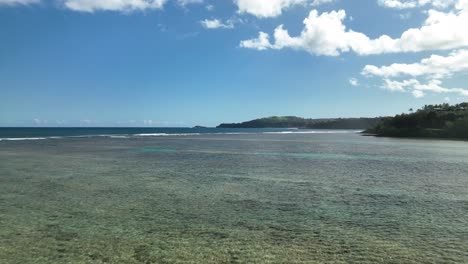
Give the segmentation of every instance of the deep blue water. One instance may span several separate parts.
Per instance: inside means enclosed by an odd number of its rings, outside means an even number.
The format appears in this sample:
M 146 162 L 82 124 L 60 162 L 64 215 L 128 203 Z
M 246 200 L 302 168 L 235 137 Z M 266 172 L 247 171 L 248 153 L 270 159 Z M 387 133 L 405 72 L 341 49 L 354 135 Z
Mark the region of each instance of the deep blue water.
M 215 134 L 246 134 L 269 133 L 325 133 L 330 131 L 324 130 L 308 130 L 286 129 L 246 129 L 224 128 L 87 128 L 89 127 L 66 128 L 9 128 L 5 127 L 0 129 L 0 140 L 19 139 L 40 139 L 54 137 L 82 137 L 103 136 L 107 137 L 118 136 L 154 136 L 177 135 Z M 357 132 L 355 131 L 342 131 L 345 132 Z

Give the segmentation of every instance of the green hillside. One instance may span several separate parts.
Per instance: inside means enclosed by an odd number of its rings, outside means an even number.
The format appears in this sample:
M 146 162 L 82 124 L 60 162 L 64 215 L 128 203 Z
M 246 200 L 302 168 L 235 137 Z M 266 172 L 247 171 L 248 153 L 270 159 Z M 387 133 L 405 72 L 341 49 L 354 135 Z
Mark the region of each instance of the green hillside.
M 309 119 L 292 116 L 285 116 L 281 117 L 275 116 L 274 117 L 262 118 L 240 123 L 221 124 L 217 128 L 290 128 L 313 129 L 367 129 L 376 125 L 383 118 L 349 118 L 327 119 Z
M 455 105 L 444 104 L 438 105 L 428 105 L 414 112 L 410 110 L 411 113 L 398 115 L 394 117 L 385 118 L 374 127 L 365 131 L 366 133 L 373 134 L 380 136 L 397 137 L 421 137 L 444 138 L 453 138 L 468 139 L 468 102 Z

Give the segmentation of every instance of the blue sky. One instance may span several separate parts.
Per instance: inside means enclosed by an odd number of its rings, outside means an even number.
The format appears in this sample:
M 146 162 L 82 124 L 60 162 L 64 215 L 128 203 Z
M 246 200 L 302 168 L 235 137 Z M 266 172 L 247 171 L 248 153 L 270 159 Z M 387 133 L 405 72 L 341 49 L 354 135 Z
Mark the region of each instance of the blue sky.
M 468 101 L 468 34 L 464 33 L 468 25 L 468 0 L 362 0 L 358 1 L 330 0 L 111 0 L 0 0 L 0 126 L 171 126 L 216 125 L 222 122 L 235 122 L 273 115 L 293 115 L 316 118 L 329 117 L 369 117 L 395 114 L 426 104 L 448 102 L 453 103 Z

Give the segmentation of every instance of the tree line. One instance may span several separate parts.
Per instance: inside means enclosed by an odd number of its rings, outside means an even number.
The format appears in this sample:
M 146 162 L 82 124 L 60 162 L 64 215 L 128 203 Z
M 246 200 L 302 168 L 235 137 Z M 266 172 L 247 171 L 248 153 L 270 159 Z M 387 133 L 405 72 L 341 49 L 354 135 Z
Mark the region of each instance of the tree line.
M 403 113 L 394 117 L 384 118 L 375 126 L 365 131 L 367 133 L 374 134 L 379 136 L 400 137 L 422 137 L 445 138 L 455 138 L 468 139 L 468 103 L 463 103 L 452 105 L 446 104 L 426 105 L 418 110 L 414 111 L 410 108 L 410 113 Z

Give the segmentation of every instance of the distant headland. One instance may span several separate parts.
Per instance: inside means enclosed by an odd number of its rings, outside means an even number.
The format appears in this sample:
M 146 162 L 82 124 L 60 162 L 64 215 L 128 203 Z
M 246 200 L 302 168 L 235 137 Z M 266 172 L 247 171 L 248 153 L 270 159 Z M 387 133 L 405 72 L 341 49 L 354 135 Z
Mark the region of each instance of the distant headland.
M 464 103 L 453 105 L 446 104 L 434 105 L 427 105 L 417 111 L 409 110 L 410 114 L 401 114 L 394 117 L 384 118 L 378 124 L 364 132 L 372 135 L 390 137 L 407 137 L 430 138 L 441 138 L 464 139 L 468 139 L 468 103 Z

